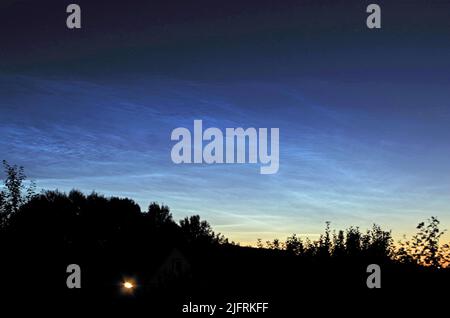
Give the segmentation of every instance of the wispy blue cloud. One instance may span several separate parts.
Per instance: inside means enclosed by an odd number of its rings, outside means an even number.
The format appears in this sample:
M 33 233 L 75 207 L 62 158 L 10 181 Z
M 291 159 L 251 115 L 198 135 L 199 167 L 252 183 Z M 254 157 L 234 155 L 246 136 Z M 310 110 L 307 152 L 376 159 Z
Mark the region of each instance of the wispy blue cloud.
M 273 84 L 265 82 L 201 82 L 153 78 L 130 82 L 102 80 L 92 81 L 3 75 L 0 79 L 0 150 L 2 158 L 25 166 L 28 173 L 43 188 L 67 190 L 72 188 L 134 198 L 145 209 L 149 202 L 154 200 L 168 204 L 178 218 L 197 212 L 210 221 L 217 230 L 239 241 L 254 242 L 258 236 L 264 239 L 285 236 L 293 232 L 314 234 L 321 230 L 328 219 L 338 226 L 358 225 L 366 227 L 375 221 L 402 233 L 414 227 L 414 223 L 432 214 L 438 214 L 445 223 L 450 224 L 450 172 L 448 139 L 450 135 L 448 95 L 440 92 L 432 98 L 431 106 L 422 114 L 417 105 L 425 105 L 408 98 L 394 100 L 395 96 L 351 96 L 356 85 L 359 91 L 371 92 L 370 85 L 317 83 L 314 87 L 325 86 L 331 96 L 341 96 L 335 102 L 311 90 L 311 82 L 304 80 Z M 172 129 L 181 126 L 192 128 L 194 119 L 202 119 L 205 126 L 225 127 L 280 127 L 280 172 L 274 175 L 260 175 L 257 165 L 174 165 L 170 158 Z

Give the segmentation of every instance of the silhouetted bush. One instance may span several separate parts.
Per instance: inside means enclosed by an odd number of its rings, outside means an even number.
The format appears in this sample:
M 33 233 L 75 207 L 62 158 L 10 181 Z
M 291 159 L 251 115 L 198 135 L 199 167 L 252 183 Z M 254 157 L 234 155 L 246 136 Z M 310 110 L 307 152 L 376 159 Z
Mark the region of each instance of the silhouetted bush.
M 421 265 L 436 268 L 445 267 L 449 265 L 450 261 L 450 254 L 449 245 L 447 244 L 440 245 L 440 238 L 445 233 L 438 228 L 440 223 L 437 218 L 433 216 L 425 222 L 419 223 L 417 227 L 418 232 L 412 237 L 411 241 L 399 241 L 399 247 L 396 252 L 395 258 L 402 263 L 407 264 Z

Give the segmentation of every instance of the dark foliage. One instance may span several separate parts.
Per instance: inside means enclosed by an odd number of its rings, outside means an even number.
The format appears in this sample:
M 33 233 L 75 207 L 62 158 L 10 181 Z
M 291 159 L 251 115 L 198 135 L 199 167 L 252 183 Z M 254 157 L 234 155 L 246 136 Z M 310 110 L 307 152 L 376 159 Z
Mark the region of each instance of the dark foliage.
M 152 202 L 144 213 L 133 200 L 113 197 L 108 198 L 96 193 L 86 195 L 75 189 L 68 194 L 57 191 L 48 191 L 35 195 L 31 188 L 24 188 L 25 175 L 22 168 L 5 164 L 6 178 L 0 196 L 1 225 L 0 236 L 2 287 L 6 288 L 11 298 L 40 299 L 49 294 L 61 301 L 85 303 L 92 301 L 103 304 L 147 304 L 150 300 L 155 307 L 168 302 L 186 301 L 186 295 L 220 296 L 231 295 L 274 295 L 284 290 L 288 296 L 291 287 L 305 289 L 310 295 L 319 294 L 324 298 L 323 291 L 368 292 L 365 282 L 367 265 L 375 263 L 383 267 L 383 287 L 388 290 L 423 291 L 449 282 L 449 269 L 442 269 L 448 262 L 448 245 L 440 245 L 439 240 L 443 232 L 438 229 L 439 221 L 433 217 L 426 223 L 419 224 L 417 233 L 410 242 L 404 242 L 396 249 L 390 233 L 375 225 L 365 233 L 354 227 L 333 232 L 328 221 L 324 233 L 316 242 L 293 235 L 284 242 L 277 239 L 264 244 L 258 239 L 257 248 L 241 247 L 228 241 L 223 235 L 215 233 L 208 222 L 194 215 L 175 222 L 168 206 Z M 73 290 L 66 288 L 66 266 L 77 263 L 82 269 L 83 289 Z M 121 294 L 120 284 L 127 277 L 137 281 L 137 289 L 130 295 Z

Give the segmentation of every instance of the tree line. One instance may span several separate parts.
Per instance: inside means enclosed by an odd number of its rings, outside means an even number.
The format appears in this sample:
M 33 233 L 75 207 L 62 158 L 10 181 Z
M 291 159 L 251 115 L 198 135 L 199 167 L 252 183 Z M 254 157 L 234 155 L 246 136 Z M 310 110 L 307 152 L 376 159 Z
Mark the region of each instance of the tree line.
M 73 190 L 67 194 L 57 191 L 46 191 L 36 194 L 34 182 L 28 182 L 23 168 L 3 161 L 5 176 L 0 189 L 0 230 L 3 236 L 9 233 L 21 234 L 27 237 L 55 237 L 59 240 L 47 240 L 53 244 L 58 241 L 65 246 L 77 248 L 99 245 L 114 245 L 120 240 L 127 243 L 137 239 L 141 243 L 159 241 L 199 246 L 237 245 L 219 233 L 215 233 L 208 222 L 201 219 L 199 215 L 193 215 L 175 222 L 168 206 L 152 202 L 144 213 L 133 200 L 113 197 L 108 198 L 96 193 L 86 195 L 79 191 Z M 357 227 L 351 227 L 345 230 L 331 230 L 331 222 L 326 222 L 324 233 L 316 240 L 298 237 L 295 233 L 283 241 L 276 239 L 264 242 L 259 238 L 256 244 L 257 249 L 276 251 L 301 258 L 321 260 L 364 259 L 438 269 L 446 267 L 450 264 L 450 244 L 440 244 L 445 231 L 441 230 L 439 220 L 433 216 L 427 220 L 418 224 L 417 233 L 410 238 L 394 243 L 391 231 L 384 230 L 375 223 L 371 229 L 364 232 Z

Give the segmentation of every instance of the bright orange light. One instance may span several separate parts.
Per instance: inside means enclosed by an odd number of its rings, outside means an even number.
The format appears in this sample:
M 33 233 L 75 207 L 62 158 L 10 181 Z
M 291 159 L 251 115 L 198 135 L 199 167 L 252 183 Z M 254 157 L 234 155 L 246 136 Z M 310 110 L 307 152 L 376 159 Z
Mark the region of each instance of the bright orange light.
M 130 282 L 127 281 L 123 283 L 123 287 L 127 289 L 131 289 L 135 286 Z

